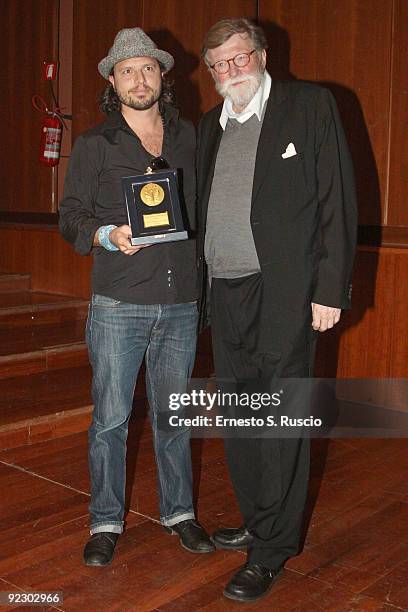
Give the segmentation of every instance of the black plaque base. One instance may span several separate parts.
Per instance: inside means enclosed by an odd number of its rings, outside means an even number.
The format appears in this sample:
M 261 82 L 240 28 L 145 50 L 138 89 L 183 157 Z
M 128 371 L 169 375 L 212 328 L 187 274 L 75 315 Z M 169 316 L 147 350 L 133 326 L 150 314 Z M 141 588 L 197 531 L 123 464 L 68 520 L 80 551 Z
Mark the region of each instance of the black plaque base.
M 179 231 L 181 232 L 176 232 L 164 234 L 160 234 L 148 236 L 140 237 L 131 237 L 131 245 L 152 244 L 157 244 L 166 242 L 184 240 L 188 238 L 188 234 L 187 231 Z

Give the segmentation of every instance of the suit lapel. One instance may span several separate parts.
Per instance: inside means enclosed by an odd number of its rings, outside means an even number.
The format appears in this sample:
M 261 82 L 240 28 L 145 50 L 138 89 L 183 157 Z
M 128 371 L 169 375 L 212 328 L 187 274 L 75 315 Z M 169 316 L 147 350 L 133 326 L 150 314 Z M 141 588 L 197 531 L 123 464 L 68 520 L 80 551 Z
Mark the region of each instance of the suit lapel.
M 222 134 L 222 129 L 219 120 L 220 113 L 214 117 L 214 120 L 207 131 L 205 138 L 205 150 L 203 162 L 203 166 L 206 178 L 202 198 L 202 221 L 205 225 L 206 220 L 208 204 L 217 156 Z
M 281 83 L 272 81 L 271 91 L 266 108 L 257 149 L 254 177 L 252 195 L 252 204 L 254 203 L 260 188 L 266 177 L 270 175 L 273 155 L 277 154 L 276 145 L 282 127 L 284 115 L 286 114 L 287 108 L 284 102 L 285 98 Z

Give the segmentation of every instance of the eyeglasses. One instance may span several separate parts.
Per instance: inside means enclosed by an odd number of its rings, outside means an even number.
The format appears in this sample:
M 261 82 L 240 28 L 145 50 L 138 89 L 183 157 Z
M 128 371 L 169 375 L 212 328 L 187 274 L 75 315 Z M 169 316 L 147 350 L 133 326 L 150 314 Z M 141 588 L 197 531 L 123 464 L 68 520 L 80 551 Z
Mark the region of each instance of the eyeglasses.
M 219 74 L 225 74 L 229 71 L 230 67 L 230 62 L 233 62 L 236 67 L 244 67 L 249 64 L 252 55 L 257 49 L 253 49 L 251 52 L 245 53 L 240 53 L 236 55 L 232 58 L 218 61 L 209 67 L 214 70 Z
M 164 157 L 160 156 L 152 159 L 146 169 L 145 174 L 149 174 L 159 170 L 169 169 L 169 165 L 167 161 Z

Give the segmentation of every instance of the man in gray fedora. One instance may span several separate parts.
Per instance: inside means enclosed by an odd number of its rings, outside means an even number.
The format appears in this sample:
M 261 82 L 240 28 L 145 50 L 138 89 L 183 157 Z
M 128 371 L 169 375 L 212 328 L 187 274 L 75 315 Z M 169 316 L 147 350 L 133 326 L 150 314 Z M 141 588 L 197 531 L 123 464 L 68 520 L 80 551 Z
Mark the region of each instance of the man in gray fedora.
M 91 485 L 90 518 L 90 539 L 83 550 L 86 565 L 101 566 L 111 562 L 117 540 L 124 526 L 126 441 L 135 385 L 143 358 L 146 362 L 146 382 L 157 467 L 161 522 L 169 533 L 179 535 L 182 546 L 191 552 L 204 553 L 214 551 L 214 546 L 205 531 L 196 520 L 193 507 L 190 433 L 187 428 L 168 432 L 159 426 L 160 418 L 168 409 L 168 390 L 182 392 L 192 371 L 195 355 L 197 322 L 195 248 L 193 239 L 158 244 L 133 246 L 121 182 L 122 177 L 143 174 L 153 160 L 179 170 L 189 230 L 194 230 L 195 182 L 195 134 L 192 124 L 181 118 L 172 103 L 165 75 L 173 67 L 174 58 L 161 49 L 139 28 L 120 30 L 108 54 L 98 65 L 99 73 L 110 82 L 101 99 L 101 109 L 108 115 L 105 121 L 78 137 L 72 151 L 60 209 L 60 228 L 63 235 L 81 255 L 93 254 L 92 297 L 87 324 L 86 336 L 93 373 L 93 418 L 89 433 L 89 462 Z

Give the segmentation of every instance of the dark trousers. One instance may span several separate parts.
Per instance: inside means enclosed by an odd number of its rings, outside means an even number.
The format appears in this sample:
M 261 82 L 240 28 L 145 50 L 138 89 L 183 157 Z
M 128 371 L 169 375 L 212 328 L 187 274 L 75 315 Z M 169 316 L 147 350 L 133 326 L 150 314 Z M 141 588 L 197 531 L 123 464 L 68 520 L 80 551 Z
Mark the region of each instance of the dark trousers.
M 296 438 L 260 437 L 251 438 L 235 438 L 224 439 L 226 455 L 231 478 L 245 524 L 255 539 L 249 550 L 249 561 L 275 570 L 288 559 L 298 553 L 302 519 L 306 498 L 309 473 L 309 441 L 308 437 Z M 236 279 L 213 279 L 211 290 L 211 322 L 214 359 L 217 378 L 237 381 L 258 379 L 262 385 L 273 376 L 279 366 L 279 353 L 267 345 L 265 331 L 268 327 L 268 305 L 264 303 L 262 277 L 260 273 Z M 312 372 L 315 342 L 311 335 L 310 344 L 294 359 L 280 370 L 280 377 L 301 378 L 310 376 Z

